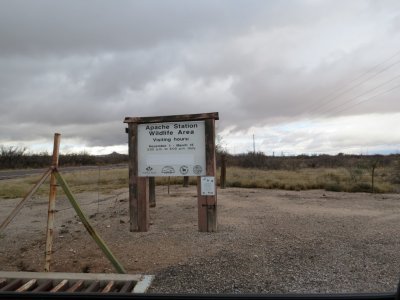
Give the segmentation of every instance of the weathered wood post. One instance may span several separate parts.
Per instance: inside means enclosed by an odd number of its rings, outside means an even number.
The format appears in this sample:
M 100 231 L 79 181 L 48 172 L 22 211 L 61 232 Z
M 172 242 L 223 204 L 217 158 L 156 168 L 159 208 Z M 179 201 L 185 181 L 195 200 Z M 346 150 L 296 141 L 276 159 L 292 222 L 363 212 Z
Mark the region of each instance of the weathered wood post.
M 183 179 L 183 187 L 188 187 L 189 185 L 189 176 L 184 176 Z
M 50 266 L 52 255 L 53 237 L 54 229 L 55 209 L 55 205 L 57 186 L 57 181 L 53 170 L 51 174 L 50 183 L 49 199 L 48 208 L 48 214 L 46 235 L 45 262 L 45 271 L 48 272 L 50 271 Z M 52 162 L 52 167 L 56 170 L 58 166 L 59 157 L 60 135 L 59 133 L 54 133 L 54 140 Z
M 198 221 L 199 231 L 204 232 L 217 232 L 217 196 L 215 174 L 216 176 L 216 165 L 215 142 L 215 119 L 205 119 L 205 135 L 206 157 L 206 176 L 214 178 L 214 182 L 212 184 L 215 191 L 206 196 L 203 190 L 202 184 L 201 177 L 198 177 L 197 185 L 198 195 Z
M 221 189 L 225 189 L 226 185 L 226 156 L 225 154 L 221 154 L 221 165 L 220 182 L 220 187 Z
M 148 178 L 142 177 L 138 177 L 138 173 L 137 140 L 137 122 L 133 122 L 128 124 L 128 128 L 129 152 L 129 200 L 130 231 L 147 231 L 149 226 L 149 195 L 147 187 L 148 185 Z
M 128 123 L 129 159 L 129 199 L 130 231 L 147 231 L 149 227 L 149 195 L 153 189 L 148 190 L 149 178 L 157 176 L 198 176 L 198 201 L 199 231 L 213 232 L 217 230 L 217 207 L 216 182 L 215 131 L 215 120 L 219 119 L 218 113 L 207 113 L 202 114 L 144 117 L 126 117 L 124 122 Z
M 156 207 L 156 203 L 155 186 L 155 177 L 149 177 L 149 201 L 150 207 Z

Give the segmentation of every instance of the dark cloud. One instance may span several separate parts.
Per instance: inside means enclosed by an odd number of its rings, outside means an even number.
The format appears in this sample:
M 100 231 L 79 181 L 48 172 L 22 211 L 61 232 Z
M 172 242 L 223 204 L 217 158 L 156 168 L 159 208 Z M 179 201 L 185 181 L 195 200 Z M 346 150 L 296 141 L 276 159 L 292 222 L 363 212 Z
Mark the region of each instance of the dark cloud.
M 180 0 L 158 1 L 129 1 L 123 0 L 116 3 L 108 1 L 61 1 L 41 0 L 32 2 L 18 1 L 4 1 L 0 15 L 0 34 L 2 41 L 1 53 L 6 54 L 29 54 L 36 55 L 51 54 L 56 55 L 72 53 L 94 53 L 111 51 L 149 48 L 176 40 L 183 39 L 196 39 L 202 36 L 212 34 L 220 35 L 219 30 L 235 32 L 244 26 L 248 26 L 247 20 L 251 17 L 257 17 L 259 8 L 263 8 L 267 13 L 272 4 L 266 6 L 259 1 L 244 4 L 239 1 L 184 1 Z
M 393 113 L 400 111 L 400 103 L 396 98 L 396 84 L 400 84 L 400 80 L 392 80 L 400 71 L 400 64 L 395 65 L 354 89 L 344 93 L 349 87 L 363 80 L 353 81 L 361 74 L 373 75 L 380 70 L 371 68 L 393 55 L 400 48 L 399 29 L 400 3 L 396 1 L 353 1 L 349 2 L 325 1 L 170 1 L 3 1 L 0 5 L 0 125 L 1 129 L 0 142 L 39 141 L 54 131 L 62 131 L 68 138 L 78 140 L 88 146 L 120 145 L 125 138 L 123 120 L 125 116 L 160 115 L 220 111 L 219 131 L 247 132 L 251 127 L 274 126 L 307 118 L 327 118 L 375 113 Z M 381 67 L 387 67 L 400 60 L 399 55 Z M 372 88 L 391 80 L 389 84 L 369 93 Z M 315 145 L 305 137 L 298 144 Z M 288 135 L 277 143 L 296 139 Z

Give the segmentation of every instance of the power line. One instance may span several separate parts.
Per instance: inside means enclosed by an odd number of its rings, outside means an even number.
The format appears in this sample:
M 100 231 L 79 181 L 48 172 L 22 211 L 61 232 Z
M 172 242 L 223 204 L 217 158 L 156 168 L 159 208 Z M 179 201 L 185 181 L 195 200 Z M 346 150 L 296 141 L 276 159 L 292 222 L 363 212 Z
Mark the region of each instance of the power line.
M 392 82 L 397 79 L 400 78 L 400 75 L 397 75 L 391 79 L 371 89 L 370 89 L 363 93 L 357 96 L 353 97 L 349 99 L 345 102 L 338 105 L 332 108 L 322 111 L 322 114 L 328 113 L 335 110 L 336 109 L 343 106 L 356 99 L 362 96 L 364 96 L 371 92 L 376 90 L 387 84 Z
M 314 108 L 311 112 L 315 112 L 319 110 L 324 106 L 331 103 L 334 100 L 338 98 L 348 92 L 353 90 L 369 80 L 375 77 L 394 66 L 395 65 L 400 63 L 400 60 L 398 60 L 387 67 L 376 73 L 368 77 L 362 81 L 361 81 L 355 85 L 347 89 L 346 89 L 334 97 L 329 99 L 330 100 L 326 102 L 318 107 Z
M 349 88 L 343 90 L 343 88 L 333 92 L 324 97 L 318 101 L 316 101 L 319 102 L 324 101 L 328 99 L 328 101 L 321 105 L 317 106 L 316 105 L 313 109 L 314 104 L 310 104 L 312 105 L 308 107 L 311 108 L 311 112 L 313 112 L 330 103 L 330 101 L 331 101 L 348 92 L 359 86 L 370 79 L 375 77 L 382 73 L 393 66 L 399 63 L 400 61 L 397 61 L 392 64 L 377 73 L 373 74 L 373 75 L 368 77 L 354 86 L 350 86 Z M 399 55 L 400 54 L 400 50 L 395 53 L 395 54 L 391 56 L 387 59 L 380 63 L 379 63 L 359 76 L 352 80 L 345 87 L 363 77 L 383 65 L 384 65 L 395 57 Z M 340 91 L 341 90 L 343 91 L 341 92 L 335 96 L 336 92 Z M 316 102 L 315 100 L 314 103 L 316 103 Z
M 395 54 L 391 56 L 387 59 L 380 63 L 379 63 L 370 69 L 363 73 L 359 76 L 356 78 L 352 80 L 347 84 L 349 84 L 355 81 L 356 81 L 361 78 L 365 75 L 371 72 L 375 69 L 388 62 L 400 54 L 400 50 L 395 53 Z
M 400 84 L 397 85 L 393 87 L 388 90 L 382 91 L 382 92 L 375 95 L 369 98 L 358 102 L 342 110 L 336 112 L 336 113 L 340 113 L 345 111 L 358 105 L 362 103 L 364 103 L 373 99 L 379 96 L 381 96 L 390 92 L 396 89 L 400 88 Z

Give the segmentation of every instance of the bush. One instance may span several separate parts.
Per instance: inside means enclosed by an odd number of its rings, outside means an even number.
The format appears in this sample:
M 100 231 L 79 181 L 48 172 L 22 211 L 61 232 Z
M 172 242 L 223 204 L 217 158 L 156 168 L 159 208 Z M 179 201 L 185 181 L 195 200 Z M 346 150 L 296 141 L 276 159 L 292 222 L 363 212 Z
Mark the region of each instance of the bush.
M 372 188 L 370 184 L 368 183 L 356 183 L 351 186 L 349 190 L 351 192 L 363 192 L 370 193 L 372 190 Z M 375 187 L 375 192 L 377 192 L 377 190 Z
M 26 148 L 12 147 L 7 147 L 0 145 L 0 169 L 10 169 L 33 168 L 42 168 L 50 166 L 52 157 L 48 153 L 44 152 L 36 154 L 28 154 Z M 91 155 L 85 152 L 80 153 L 62 154 L 59 158 L 59 162 L 61 166 L 70 166 L 93 165 L 102 165 L 109 164 L 128 163 L 128 155 L 114 153 L 99 156 Z
M 330 182 L 331 183 L 326 183 L 324 187 L 324 188 L 326 191 L 330 191 L 339 192 L 344 191 L 343 187 L 340 183 L 336 183 Z

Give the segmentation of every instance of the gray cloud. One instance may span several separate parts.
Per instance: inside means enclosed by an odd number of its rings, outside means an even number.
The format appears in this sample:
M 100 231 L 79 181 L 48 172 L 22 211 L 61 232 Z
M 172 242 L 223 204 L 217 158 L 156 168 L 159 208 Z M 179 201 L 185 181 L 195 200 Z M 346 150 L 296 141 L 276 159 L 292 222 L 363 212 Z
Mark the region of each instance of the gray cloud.
M 399 79 L 373 92 L 368 91 L 400 74 L 400 63 L 340 97 L 336 96 L 345 88 L 354 84 L 353 80 L 400 49 L 399 29 L 400 5 L 398 1 L 357 1 L 346 2 L 328 1 L 168 1 L 2 1 L 0 12 L 0 129 L 0 142 L 36 141 L 47 137 L 50 131 L 62 131 L 69 138 L 74 138 L 89 146 L 103 146 L 121 144 L 125 138 L 123 120 L 125 116 L 160 115 L 220 111 L 219 127 L 221 131 L 231 127 L 231 132 L 245 132 L 253 126 L 273 126 L 306 118 L 332 118 L 344 115 L 358 115 L 372 113 L 391 113 L 400 111 L 400 103 L 395 96 L 397 90 L 382 94 L 400 83 Z M 387 64 L 400 60 L 400 54 Z M 367 98 L 381 93 L 375 100 Z M 313 141 L 304 141 L 313 146 Z M 286 139 L 296 138 L 288 135 Z

